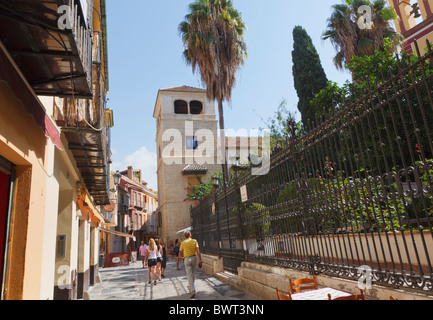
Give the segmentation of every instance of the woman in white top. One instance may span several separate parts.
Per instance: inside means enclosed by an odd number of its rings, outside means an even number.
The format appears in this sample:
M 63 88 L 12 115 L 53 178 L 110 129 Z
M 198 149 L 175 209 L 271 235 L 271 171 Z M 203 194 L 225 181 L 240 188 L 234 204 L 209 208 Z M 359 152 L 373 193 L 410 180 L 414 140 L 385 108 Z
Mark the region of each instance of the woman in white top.
M 149 285 L 151 282 L 151 275 L 153 272 L 154 283 L 156 286 L 156 275 L 157 255 L 158 249 L 153 238 L 151 238 L 149 242 L 149 244 L 146 250 L 144 261 L 148 258 L 149 278 Z

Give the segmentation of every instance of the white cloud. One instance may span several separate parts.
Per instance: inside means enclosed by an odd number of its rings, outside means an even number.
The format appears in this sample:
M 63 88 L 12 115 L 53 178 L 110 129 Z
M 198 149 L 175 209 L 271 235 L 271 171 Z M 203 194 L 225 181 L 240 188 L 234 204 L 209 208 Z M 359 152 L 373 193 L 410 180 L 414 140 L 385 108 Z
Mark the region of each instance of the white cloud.
M 126 156 L 123 160 L 113 161 L 112 166 L 112 170 L 115 171 L 117 170 L 122 171 L 127 170 L 128 166 L 131 166 L 135 169 L 142 169 L 142 180 L 148 182 L 148 187 L 154 190 L 157 190 L 157 157 L 156 153 L 150 151 L 144 146 L 138 150 L 131 154 Z M 113 159 L 115 155 L 119 156 L 117 152 L 113 152 Z

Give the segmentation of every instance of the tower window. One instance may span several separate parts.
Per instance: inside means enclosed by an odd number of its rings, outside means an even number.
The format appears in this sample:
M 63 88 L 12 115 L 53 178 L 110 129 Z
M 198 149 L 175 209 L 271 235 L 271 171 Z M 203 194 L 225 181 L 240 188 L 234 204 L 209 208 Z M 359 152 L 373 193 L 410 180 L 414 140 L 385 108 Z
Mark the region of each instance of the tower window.
M 203 106 L 201 102 L 199 101 L 191 101 L 190 104 L 190 113 L 194 115 L 196 115 L 201 114 L 203 110 Z
M 198 145 L 198 143 L 196 139 L 196 137 L 192 136 L 187 136 L 186 139 L 186 149 L 189 150 L 193 150 L 197 149 Z
M 188 105 L 186 101 L 180 100 L 176 100 L 174 104 L 175 109 L 175 113 L 178 114 L 188 114 Z

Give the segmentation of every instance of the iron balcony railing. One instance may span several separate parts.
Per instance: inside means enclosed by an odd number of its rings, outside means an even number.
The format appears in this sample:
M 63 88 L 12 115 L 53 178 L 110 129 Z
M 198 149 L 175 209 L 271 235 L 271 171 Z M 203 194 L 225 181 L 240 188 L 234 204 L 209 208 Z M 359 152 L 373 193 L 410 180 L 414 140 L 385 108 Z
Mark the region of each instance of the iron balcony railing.
M 157 233 L 157 226 L 155 225 L 148 225 L 146 224 L 143 226 L 143 230 L 148 234 L 152 234 Z
M 72 152 L 87 188 L 94 199 L 97 205 L 104 205 L 109 203 L 109 159 L 110 155 L 108 151 L 110 143 L 107 128 L 110 124 L 106 122 L 106 80 L 101 61 L 104 43 L 103 36 L 98 32 L 93 32 L 91 28 L 92 24 L 92 15 L 89 11 L 88 21 L 84 22 L 78 12 L 78 1 L 71 0 L 66 2 L 74 9 L 70 11 L 73 33 L 79 48 L 80 58 L 86 61 L 86 71 L 91 77 L 92 99 L 79 98 L 74 95 L 67 97 L 55 97 L 54 118 L 68 140 L 69 148 Z M 89 10 L 94 6 L 90 3 Z
M 415 61 L 395 60 L 396 66 L 393 70 L 382 70 L 382 77 L 363 86 L 357 86 L 355 98 L 344 102 L 339 111 L 303 135 L 287 139 L 287 144 L 272 156 L 270 171 L 266 176 L 243 175 L 229 181 L 225 188 L 191 209 L 193 235 L 199 242 L 202 252 L 223 256 L 225 268 L 235 272 L 242 261 L 249 261 L 357 280 L 365 270 L 371 271 L 371 283 L 432 294 L 433 288 L 433 98 L 433 53 L 428 44 L 428 53 Z M 245 185 L 247 190 L 248 201 L 242 203 L 240 189 Z
M 17 0 L 12 3 L 7 1 L 0 1 L 0 39 L 5 45 L 33 89 L 37 95 L 60 96 L 74 96 L 78 98 L 92 98 L 92 63 L 93 25 L 92 21 L 93 13 L 93 0 L 78 0 L 34 0 L 30 2 L 23 0 Z

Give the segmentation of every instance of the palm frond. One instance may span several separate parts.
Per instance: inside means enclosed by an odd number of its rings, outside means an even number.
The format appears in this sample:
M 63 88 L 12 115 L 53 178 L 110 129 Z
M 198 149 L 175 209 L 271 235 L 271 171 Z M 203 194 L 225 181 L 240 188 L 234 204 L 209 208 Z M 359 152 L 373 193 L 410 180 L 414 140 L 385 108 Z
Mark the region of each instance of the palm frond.
M 333 10 L 328 20 L 327 28 L 322 34 L 322 40 L 329 40 L 337 51 L 337 55 L 334 59 L 334 63 L 339 70 L 351 61 L 352 57 L 356 55 L 361 56 L 374 54 L 375 50 L 383 50 L 386 36 L 395 42 L 400 41 L 401 36 L 391 28 L 390 22 L 396 18 L 396 13 L 392 8 L 387 6 L 386 0 L 346 0 L 342 3 L 331 6 Z M 360 19 L 359 8 L 365 5 L 370 6 L 372 15 L 371 24 L 363 24 L 364 28 L 359 26 Z
M 208 98 L 211 100 L 217 99 L 219 101 L 230 100 L 232 90 L 236 82 L 236 72 L 244 62 L 247 55 L 247 47 L 245 41 L 245 31 L 246 27 L 239 12 L 233 8 L 232 0 L 197 0 L 189 5 L 189 13 L 185 16 L 185 20 L 179 24 L 179 29 L 185 49 L 184 53 L 185 61 L 193 66 L 193 72 L 196 72 L 198 68 L 202 82 L 206 85 Z

